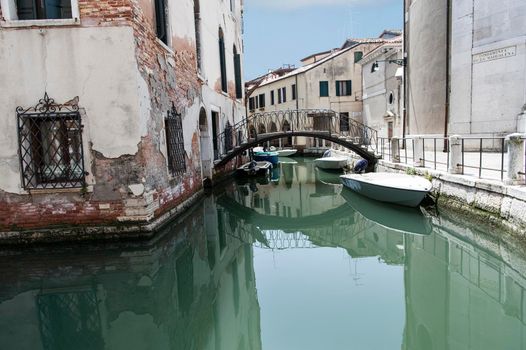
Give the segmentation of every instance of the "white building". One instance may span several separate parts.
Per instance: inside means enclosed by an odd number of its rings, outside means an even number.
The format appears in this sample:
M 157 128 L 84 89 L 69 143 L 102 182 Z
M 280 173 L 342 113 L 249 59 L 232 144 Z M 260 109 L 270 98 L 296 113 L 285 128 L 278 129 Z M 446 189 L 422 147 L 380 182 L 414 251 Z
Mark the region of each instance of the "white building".
M 403 85 L 403 56 L 402 39 L 400 36 L 390 40 L 365 56 L 360 62 L 363 68 L 363 120 L 366 125 L 378 131 L 378 137 L 391 138 L 394 136 L 401 137 L 403 133 L 403 110 L 404 106 Z
M 407 54 L 407 134 L 412 134 L 500 136 L 519 131 L 524 132 L 520 117 L 526 103 L 526 2 L 521 0 L 454 0 L 441 1 L 429 0 L 405 0 L 405 34 Z

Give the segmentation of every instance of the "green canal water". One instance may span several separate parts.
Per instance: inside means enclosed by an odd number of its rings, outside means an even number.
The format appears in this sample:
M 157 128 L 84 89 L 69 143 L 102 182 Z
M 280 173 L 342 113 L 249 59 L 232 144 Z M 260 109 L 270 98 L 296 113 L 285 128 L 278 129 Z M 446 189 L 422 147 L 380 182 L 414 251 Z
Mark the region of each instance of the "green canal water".
M 526 349 L 526 259 L 521 251 L 492 238 L 492 230 L 445 213 L 423 216 L 420 211 L 386 206 L 352 194 L 340 186 L 337 174 L 320 171 L 308 160 L 292 159 L 276 168 L 269 179 L 231 181 L 216 193 L 207 196 L 183 217 L 167 226 L 152 241 L 135 243 L 111 243 L 68 246 L 36 247 L 29 250 L 0 249 L 0 350 L 70 349 L 79 350 L 209 349 L 213 350 L 402 349 Z

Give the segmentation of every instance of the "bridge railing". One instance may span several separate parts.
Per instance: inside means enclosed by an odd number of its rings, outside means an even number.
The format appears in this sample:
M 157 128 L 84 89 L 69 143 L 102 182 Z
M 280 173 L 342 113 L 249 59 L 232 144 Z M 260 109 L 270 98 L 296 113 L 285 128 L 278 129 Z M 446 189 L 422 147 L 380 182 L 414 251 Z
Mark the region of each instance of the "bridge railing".
M 260 113 L 255 114 L 233 125 L 228 122 L 223 128 L 223 132 L 218 135 L 215 155 L 216 159 L 220 159 L 244 145 L 256 142 L 261 139 L 274 135 L 278 138 L 286 138 L 290 134 L 296 132 L 309 132 L 315 135 L 344 139 L 355 144 L 373 151 L 377 149 L 378 138 L 377 131 L 361 123 L 345 114 L 325 109 L 305 109 L 303 110 L 290 110 Z

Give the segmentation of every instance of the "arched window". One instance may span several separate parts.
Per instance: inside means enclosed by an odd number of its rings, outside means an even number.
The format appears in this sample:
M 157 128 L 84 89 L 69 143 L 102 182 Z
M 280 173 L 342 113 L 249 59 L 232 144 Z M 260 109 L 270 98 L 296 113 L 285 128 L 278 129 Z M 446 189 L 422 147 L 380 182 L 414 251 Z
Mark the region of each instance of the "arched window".
M 220 27 L 219 30 L 219 55 L 220 61 L 221 83 L 221 88 L 223 92 L 227 92 L 227 80 L 226 69 L 225 48 L 225 44 L 223 31 Z
M 201 26 L 200 7 L 199 0 L 194 0 L 194 15 L 195 35 L 196 55 L 197 67 L 200 72 L 202 68 L 201 55 L 201 33 L 200 35 L 201 30 Z
M 236 98 L 240 99 L 241 98 L 243 97 L 242 85 L 241 74 L 241 57 L 237 50 L 236 46 L 234 44 L 233 50 L 234 64 L 235 76 Z

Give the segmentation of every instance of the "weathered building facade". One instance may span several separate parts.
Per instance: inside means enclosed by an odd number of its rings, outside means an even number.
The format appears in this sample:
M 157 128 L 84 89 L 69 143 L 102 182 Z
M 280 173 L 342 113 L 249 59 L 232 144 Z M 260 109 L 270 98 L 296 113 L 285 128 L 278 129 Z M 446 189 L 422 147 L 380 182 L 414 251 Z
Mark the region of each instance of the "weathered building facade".
M 463 135 L 496 136 L 525 131 L 523 124 L 526 99 L 526 2 L 518 0 L 495 1 L 491 0 L 456 0 L 405 0 L 405 46 L 407 57 L 407 134 Z
M 249 94 L 246 99 L 249 116 L 260 113 L 288 110 L 310 109 L 315 110 L 332 110 L 340 114 L 342 120 L 351 118 L 362 123 L 362 67 L 359 63 L 362 57 L 382 44 L 385 39 L 372 39 L 350 39 L 346 41 L 342 48 L 323 53 L 311 55 L 303 60 L 306 65 L 283 74 L 276 74 L 272 72 L 254 82 L 247 82 Z M 284 125 L 280 126 L 281 129 L 273 130 L 274 125 L 265 125 L 257 132 L 286 130 L 288 126 Z M 306 146 L 312 146 L 309 140 L 299 138 L 295 144 Z
M 0 122 L 2 126 L 0 141 L 0 230 L 5 232 L 68 225 L 120 225 L 115 231 L 144 230 L 140 224 L 151 223 L 189 199 L 201 190 L 203 179 L 214 176 L 213 161 L 216 138 L 226 124 L 240 120 L 244 112 L 242 84 L 242 0 L 234 0 L 200 4 L 198 0 L 116 0 L 108 1 L 82 0 L 46 1 L 1 0 L 0 5 L 0 66 L 4 67 L 0 75 L 4 90 L 0 97 Z M 130 229 L 122 223 L 134 223 Z
M 401 37 L 392 39 L 374 50 L 364 57 L 360 62 L 362 66 L 363 76 L 362 86 L 363 92 L 363 122 L 368 126 L 378 131 L 378 137 L 392 138 L 393 136 L 401 137 L 403 133 L 404 100 L 403 89 L 403 52 Z

